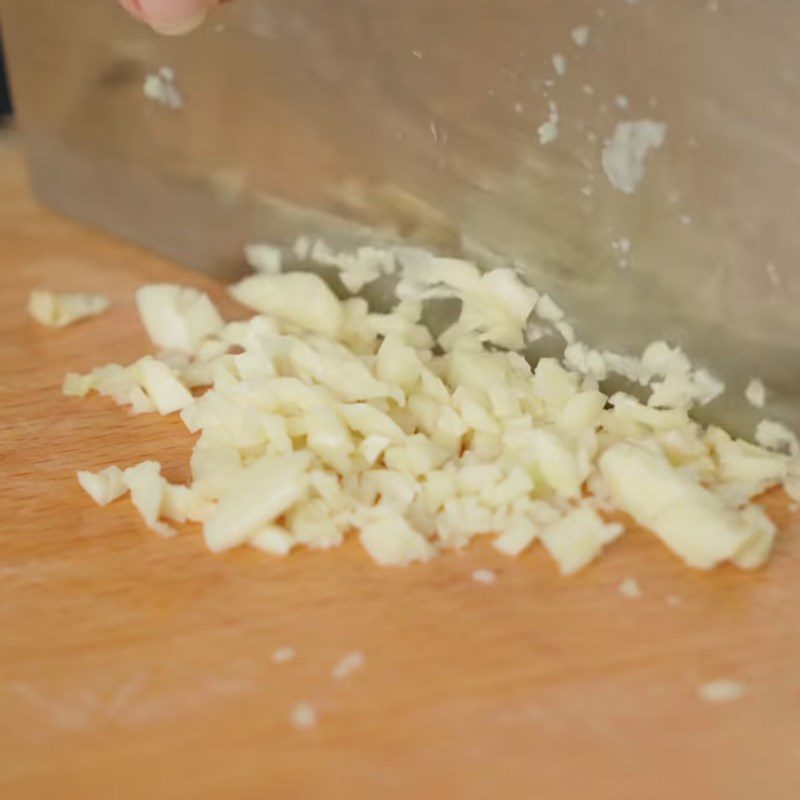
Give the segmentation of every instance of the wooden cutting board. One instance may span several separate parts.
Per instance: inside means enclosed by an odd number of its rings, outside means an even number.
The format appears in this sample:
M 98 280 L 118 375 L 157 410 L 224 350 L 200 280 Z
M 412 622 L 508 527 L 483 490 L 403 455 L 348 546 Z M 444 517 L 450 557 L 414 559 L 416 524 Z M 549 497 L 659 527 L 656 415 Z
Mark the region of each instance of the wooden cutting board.
M 65 399 L 59 390 L 64 371 L 133 360 L 148 348 L 131 300 L 135 286 L 154 280 L 191 282 L 225 294 L 210 282 L 130 246 L 56 217 L 33 204 L 16 147 L 6 141 L 0 151 L 0 798 L 14 798 L 220 798 L 543 799 L 787 798 L 800 797 L 800 516 L 778 492 L 765 501 L 782 531 L 770 566 L 753 574 L 725 568 L 708 575 L 687 570 L 644 531 L 632 530 L 580 576 L 563 580 L 541 549 L 511 561 L 482 543 L 410 569 L 380 569 L 353 542 L 334 552 L 300 553 L 281 560 L 244 549 L 222 556 L 208 554 L 196 528 L 166 541 L 145 530 L 127 501 L 103 510 L 94 506 L 75 483 L 75 469 L 159 459 L 171 480 L 184 479 L 191 440 L 178 420 L 130 416 L 104 399 Z M 63 331 L 46 330 L 27 319 L 24 302 L 33 287 L 101 291 L 115 302 L 110 314 Z M 718 677 L 743 681 L 748 693 L 736 702 L 711 706 L 697 697 L 698 685 Z M 316 730 L 295 731 L 288 719 L 297 702 L 310 701 L 320 713 Z M 364 653 L 367 665 L 344 681 L 331 678 L 333 664 L 354 649 Z M 628 600 L 617 589 L 627 576 L 640 581 L 642 597 Z M 476 584 L 470 573 L 481 566 L 497 571 L 496 585 Z M 277 666 L 270 655 L 282 645 L 296 648 L 296 660 Z

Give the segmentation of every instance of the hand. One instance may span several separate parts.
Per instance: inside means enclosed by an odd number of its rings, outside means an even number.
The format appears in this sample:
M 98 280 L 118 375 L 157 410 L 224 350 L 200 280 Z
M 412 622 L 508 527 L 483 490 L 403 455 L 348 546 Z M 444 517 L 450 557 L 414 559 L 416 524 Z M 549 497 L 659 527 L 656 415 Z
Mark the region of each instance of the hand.
M 185 33 L 195 28 L 201 24 L 211 9 L 225 0 L 120 0 L 123 7 L 138 19 L 149 24 L 152 28 L 160 33 L 168 35 L 177 35 Z

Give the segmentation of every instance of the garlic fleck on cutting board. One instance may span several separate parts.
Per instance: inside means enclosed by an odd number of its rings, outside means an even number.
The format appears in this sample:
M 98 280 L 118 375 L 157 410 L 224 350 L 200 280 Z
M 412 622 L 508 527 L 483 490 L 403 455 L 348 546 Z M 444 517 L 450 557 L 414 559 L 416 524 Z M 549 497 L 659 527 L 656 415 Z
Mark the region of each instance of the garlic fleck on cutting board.
M 625 579 L 619 584 L 618 591 L 624 597 L 628 599 L 639 599 L 642 595 L 641 586 L 635 578 L 630 577 Z
M 175 74 L 172 68 L 166 66 L 159 68 L 156 72 L 147 74 L 144 79 L 143 90 L 145 97 L 168 108 L 175 110 L 180 109 L 183 105 L 183 99 L 175 84 Z
M 475 582 L 486 585 L 491 585 L 496 583 L 497 577 L 496 573 L 494 571 L 483 568 L 481 569 L 477 569 L 472 572 L 472 578 Z
M 290 721 L 293 727 L 299 730 L 310 730 L 316 727 L 318 722 L 318 716 L 315 707 L 309 703 L 304 701 L 296 704 L 292 710 L 290 716 Z
M 740 681 L 725 678 L 717 679 L 701 684 L 698 688 L 698 695 L 703 701 L 712 704 L 719 704 L 737 701 L 745 696 L 747 690 L 745 684 Z
M 296 655 L 294 648 L 290 646 L 283 646 L 273 651 L 271 658 L 274 663 L 279 664 L 285 664 L 294 659 Z
M 343 680 L 363 668 L 366 662 L 364 654 L 360 651 L 353 651 L 342 657 L 334 666 L 331 672 L 332 677 L 337 680 Z
M 633 121 L 629 120 L 618 122 L 612 136 L 605 144 L 601 156 L 603 168 L 608 179 L 613 186 L 623 192 L 630 194 L 634 193 L 644 178 L 646 162 L 649 152 L 663 145 L 666 138 L 666 124 L 646 119 Z
M 581 25 L 573 28 L 570 33 L 571 37 L 576 45 L 581 48 L 586 46 L 590 37 L 590 27 L 587 25 Z

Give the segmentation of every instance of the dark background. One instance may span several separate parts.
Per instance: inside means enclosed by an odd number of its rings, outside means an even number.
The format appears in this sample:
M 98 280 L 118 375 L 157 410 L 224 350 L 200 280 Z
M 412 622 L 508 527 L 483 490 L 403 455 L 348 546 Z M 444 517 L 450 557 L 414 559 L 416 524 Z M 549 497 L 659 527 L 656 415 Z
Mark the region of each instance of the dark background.
M 4 116 L 10 113 L 11 109 L 11 105 L 3 59 L 2 44 L 0 40 L 0 116 Z

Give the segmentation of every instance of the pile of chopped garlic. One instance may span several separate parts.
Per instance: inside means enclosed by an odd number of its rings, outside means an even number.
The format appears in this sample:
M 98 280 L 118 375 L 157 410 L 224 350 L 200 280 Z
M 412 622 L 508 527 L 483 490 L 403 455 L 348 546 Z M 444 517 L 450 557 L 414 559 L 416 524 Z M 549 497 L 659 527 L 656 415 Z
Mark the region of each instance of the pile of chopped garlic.
M 322 549 L 338 546 L 353 531 L 369 555 L 381 565 L 403 565 L 432 558 L 441 548 L 462 547 L 477 535 L 492 534 L 496 549 L 513 557 L 540 541 L 565 575 L 581 570 L 625 530 L 606 513 L 623 510 L 692 567 L 707 569 L 727 560 L 748 569 L 765 562 L 776 528 L 752 498 L 780 483 L 800 501 L 800 463 L 796 437 L 774 422 L 761 427 L 762 439 L 778 451 L 736 440 L 717 427 L 705 429 L 689 417 L 692 404 L 711 400 L 724 388 L 704 370 L 693 369 L 682 351 L 657 341 L 638 359 L 586 348 L 553 300 L 526 285 L 511 267 L 482 272 L 471 262 L 404 248 L 341 253 L 301 238 L 292 256 L 338 270 L 342 285 L 353 293 L 382 276 L 395 275 L 398 303 L 390 313 L 374 313 L 360 296 L 341 300 L 314 271 L 282 271 L 282 252 L 267 245 L 247 248 L 256 273 L 232 287 L 233 297 L 256 313 L 249 320 L 225 323 L 206 293 L 171 285 L 145 286 L 136 295 L 143 324 L 158 353 L 127 366 L 113 364 L 65 379 L 65 394 L 83 396 L 93 390 L 137 412 L 179 413 L 188 430 L 199 435 L 191 457 L 191 484 L 168 484 L 155 461 L 79 475 L 80 484 L 102 506 L 128 492 L 146 524 L 163 536 L 175 532 L 170 523 L 202 522 L 207 546 L 216 553 L 245 544 L 281 556 L 298 546 Z M 533 369 L 518 352 L 532 327 L 551 325 L 568 343 L 565 361 L 542 357 Z M 461 301 L 457 320 L 435 340 L 421 320 L 426 303 L 444 299 Z M 647 403 L 621 392 L 607 397 L 598 383 L 614 370 L 653 390 Z

